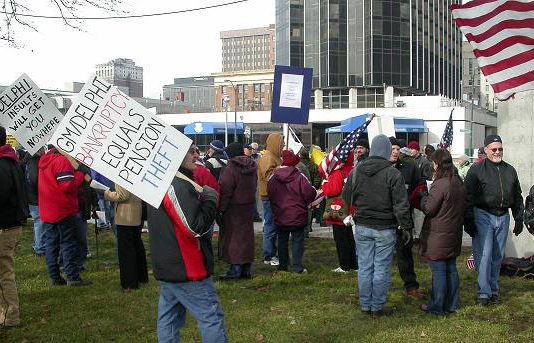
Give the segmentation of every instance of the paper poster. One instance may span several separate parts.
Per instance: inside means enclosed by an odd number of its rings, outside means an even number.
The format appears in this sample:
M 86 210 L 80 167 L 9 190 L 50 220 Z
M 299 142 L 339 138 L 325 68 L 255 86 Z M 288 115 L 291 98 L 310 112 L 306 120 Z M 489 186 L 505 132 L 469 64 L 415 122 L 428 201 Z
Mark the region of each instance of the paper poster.
M 48 141 L 61 121 L 63 116 L 52 102 L 25 73 L 1 94 L 0 95 L 0 124 L 5 127 L 7 132 L 14 136 L 21 145 L 32 155 L 33 155 L 42 147 L 48 143 Z
M 129 97 L 102 79 L 93 75 L 85 85 L 51 139 L 50 143 L 145 201 L 155 207 L 159 206 L 191 144 L 191 140 Z
M 286 74 L 282 74 L 281 84 L 280 99 L 279 106 L 282 107 L 297 108 L 301 108 L 302 94 L 303 89 L 304 75 Z

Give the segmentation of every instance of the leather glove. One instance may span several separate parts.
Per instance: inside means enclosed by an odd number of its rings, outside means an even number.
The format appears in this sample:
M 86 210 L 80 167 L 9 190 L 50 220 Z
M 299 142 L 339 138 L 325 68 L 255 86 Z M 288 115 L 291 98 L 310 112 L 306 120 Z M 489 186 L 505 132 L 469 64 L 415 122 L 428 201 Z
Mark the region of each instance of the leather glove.
M 474 218 L 468 218 L 470 219 L 466 219 L 464 223 L 464 230 L 469 236 L 473 238 L 477 233 L 477 230 Z
M 515 221 L 515 224 L 513 232 L 515 236 L 518 236 L 523 230 L 523 221 Z
M 534 235 L 534 225 L 530 224 L 529 226 L 529 224 L 525 224 L 526 227 L 530 234 Z
M 405 246 L 409 244 L 412 238 L 412 234 L 411 234 L 410 230 L 404 229 L 400 229 L 401 237 L 402 241 Z

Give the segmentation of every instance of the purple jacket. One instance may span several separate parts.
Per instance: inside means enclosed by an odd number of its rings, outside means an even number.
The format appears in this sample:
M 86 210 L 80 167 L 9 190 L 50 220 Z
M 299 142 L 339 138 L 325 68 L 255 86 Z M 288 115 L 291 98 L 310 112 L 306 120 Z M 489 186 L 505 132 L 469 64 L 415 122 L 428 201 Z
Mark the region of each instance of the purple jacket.
M 308 223 L 308 205 L 315 199 L 316 191 L 303 174 L 302 174 L 294 167 L 280 167 L 267 182 L 267 191 L 275 223 L 282 230 L 286 227 L 305 227 Z

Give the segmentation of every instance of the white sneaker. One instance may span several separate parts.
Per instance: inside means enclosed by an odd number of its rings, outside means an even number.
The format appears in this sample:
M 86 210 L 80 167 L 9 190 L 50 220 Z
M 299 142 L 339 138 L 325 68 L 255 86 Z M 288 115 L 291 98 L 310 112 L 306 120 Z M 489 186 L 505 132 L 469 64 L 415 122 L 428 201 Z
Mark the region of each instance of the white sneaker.
M 337 268 L 332 270 L 332 272 L 339 273 L 348 273 L 350 272 L 345 270 L 340 267 Z
M 270 262 L 270 265 L 273 266 L 279 266 L 279 259 L 277 257 L 273 257 Z

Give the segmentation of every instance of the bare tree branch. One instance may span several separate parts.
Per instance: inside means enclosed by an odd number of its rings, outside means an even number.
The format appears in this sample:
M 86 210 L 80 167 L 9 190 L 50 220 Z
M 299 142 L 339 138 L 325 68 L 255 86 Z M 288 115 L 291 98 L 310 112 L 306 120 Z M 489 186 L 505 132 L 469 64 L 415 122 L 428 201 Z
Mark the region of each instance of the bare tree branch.
M 35 12 L 22 0 L 2 0 L 2 9 L 3 15 L 0 19 L 0 41 L 5 43 L 12 47 L 19 47 L 20 43 L 16 38 L 15 34 L 17 30 L 22 30 L 27 29 L 38 32 L 37 25 L 32 21 L 23 15 L 33 14 Z M 53 7 L 62 19 L 64 25 L 77 30 L 82 30 L 83 19 L 78 16 L 79 10 L 87 8 L 101 10 L 106 12 L 121 13 L 127 13 L 119 8 L 123 5 L 123 0 L 49 0 Z

